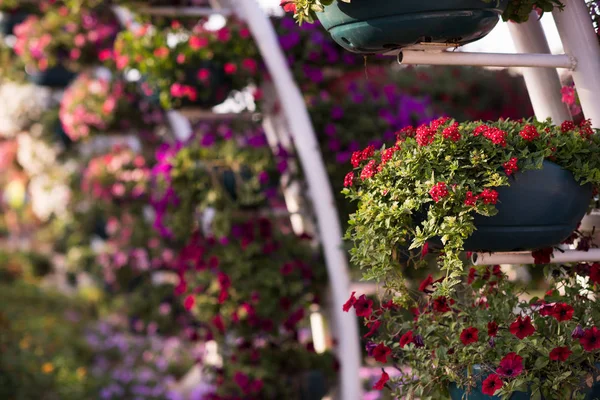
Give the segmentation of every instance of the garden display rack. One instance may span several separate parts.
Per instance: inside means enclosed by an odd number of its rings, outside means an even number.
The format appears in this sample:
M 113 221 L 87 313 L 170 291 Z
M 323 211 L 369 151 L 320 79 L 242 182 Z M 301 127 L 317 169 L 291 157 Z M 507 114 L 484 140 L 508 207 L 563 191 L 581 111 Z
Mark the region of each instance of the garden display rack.
M 263 116 L 265 130 L 272 146 L 281 145 L 290 149 L 293 145 L 298 156 L 308 184 L 308 192 L 315 215 L 309 219 L 299 185 L 287 185 L 285 196 L 294 231 L 315 233 L 322 243 L 331 289 L 331 310 L 333 333 L 338 342 L 337 354 L 342 365 L 336 397 L 345 400 L 358 400 L 362 398 L 359 375 L 361 360 L 358 327 L 355 315 L 342 312 L 342 306 L 350 293 L 351 285 L 347 259 L 342 244 L 342 230 L 325 166 L 302 94 L 293 78 L 271 22 L 256 0 L 210 0 L 211 7 L 160 7 L 137 10 L 153 15 L 198 17 L 216 14 L 227 16 L 233 14 L 247 23 L 271 75 L 273 90 L 281 107 L 267 107 Z M 528 22 L 509 25 L 511 35 L 519 54 L 472 53 L 448 51 L 451 46 L 430 43 L 404 48 L 387 54 L 398 57 L 400 64 L 459 65 L 511 67 L 526 67 L 524 74 L 527 87 L 536 116 L 540 121 L 550 117 L 555 121 L 568 120 L 572 117 L 560 97 L 560 82 L 555 68 L 571 69 L 584 114 L 591 119 L 594 128 L 600 128 L 600 106 L 595 99 L 600 91 L 600 47 L 584 0 L 565 0 L 565 11 L 554 10 L 553 14 L 566 54 L 552 55 L 537 15 L 532 15 Z M 531 256 L 523 253 L 474 254 L 474 261 L 478 264 L 529 263 Z M 567 251 L 554 257 L 553 262 L 600 261 L 600 249 L 587 252 Z M 169 120 L 178 138 L 185 139 L 193 132 L 189 120 L 176 111 L 168 111 Z M 123 22 L 134 23 L 123 8 L 117 10 Z M 309 232 L 314 222 L 315 232 Z

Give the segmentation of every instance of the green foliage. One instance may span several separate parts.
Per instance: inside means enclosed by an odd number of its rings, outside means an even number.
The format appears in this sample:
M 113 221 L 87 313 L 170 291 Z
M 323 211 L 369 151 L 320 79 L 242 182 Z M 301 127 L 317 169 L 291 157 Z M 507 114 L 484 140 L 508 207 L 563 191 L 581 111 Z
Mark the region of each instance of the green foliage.
M 447 278 L 437 286 L 437 295 L 448 295 L 462 273 L 463 263 L 460 258 L 464 242 L 474 231 L 473 217 L 475 213 L 490 216 L 496 214 L 495 201 L 482 201 L 479 196 L 471 205 L 465 202 L 469 195 L 478 196 L 485 190 L 494 194 L 493 188 L 510 185 L 504 164 L 516 158 L 519 170 L 541 169 L 543 159 L 548 158 L 572 173 L 581 184 L 600 184 L 600 137 L 585 123 L 579 128 L 564 125 L 565 129 L 554 126 L 549 122 L 526 121 L 520 122 L 505 120 L 492 123 L 472 122 L 460 124 L 448 119 L 440 119 L 418 129 L 416 135 L 413 129 L 404 130 L 395 147 L 379 151 L 367 150 L 355 153 L 357 177 L 350 178 L 345 192 L 349 199 L 359 202 L 357 212 L 351 216 L 347 238 L 353 241 L 352 260 L 365 269 L 365 278 L 384 282 L 388 286 L 405 293 L 399 261 L 408 258 L 407 249 L 418 249 L 434 238 L 440 238 L 443 244 L 443 251 L 439 258 L 439 263 Z M 527 141 L 520 135 L 524 128 L 536 130 L 537 137 Z M 434 192 L 440 184 L 446 190 L 435 200 Z M 454 132 L 456 141 L 447 136 L 447 132 Z M 487 137 L 495 137 L 497 144 Z

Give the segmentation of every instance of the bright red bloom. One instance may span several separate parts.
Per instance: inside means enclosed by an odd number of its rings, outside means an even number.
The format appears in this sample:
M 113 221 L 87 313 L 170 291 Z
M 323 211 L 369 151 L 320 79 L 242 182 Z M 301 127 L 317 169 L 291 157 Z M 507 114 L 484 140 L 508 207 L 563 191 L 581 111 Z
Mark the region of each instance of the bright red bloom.
M 539 137 L 539 132 L 538 132 L 536 127 L 532 125 L 526 125 L 519 133 L 522 138 L 527 141 L 531 141 L 534 140 Z
M 354 176 L 354 172 L 351 171 L 345 176 L 343 184 L 344 184 L 344 187 L 351 187 L 353 184 Z
M 194 36 L 190 37 L 189 42 L 190 47 L 194 50 L 198 50 L 208 45 L 208 39 L 204 37 L 201 37 Z
M 564 134 L 565 133 L 569 131 L 575 130 L 575 123 L 574 125 L 573 121 L 564 121 L 561 125 L 561 130 Z
M 412 343 L 414 339 L 413 337 L 413 333 L 412 331 L 408 331 L 401 337 L 399 342 L 401 348 L 404 348 L 405 345 Z
M 474 130 L 473 134 L 474 136 L 478 136 L 482 134 L 485 134 L 490 128 L 486 125 L 480 125 Z
M 495 374 L 491 374 L 482 382 L 482 393 L 491 396 L 493 396 L 497 390 L 502 389 L 503 383 L 499 376 Z
M 237 67 L 235 64 L 231 63 L 226 63 L 224 66 L 224 70 L 227 75 L 232 75 L 236 73 L 237 71 Z
M 377 320 L 369 325 L 367 326 L 371 329 L 362 337 L 364 338 L 368 338 L 374 335 L 381 325 L 381 322 L 378 320 Z
M 365 160 L 373 156 L 375 151 L 375 149 L 374 145 L 370 145 L 366 147 L 366 148 L 362 150 L 361 154 L 362 160 Z
M 168 56 L 169 54 L 169 49 L 166 47 L 160 47 L 154 50 L 154 56 L 158 58 L 164 58 Z
M 297 11 L 296 5 L 294 1 L 295 0 L 281 0 L 280 5 L 286 13 L 287 12 L 291 12 L 295 14 Z
M 369 317 L 372 313 L 372 309 L 373 301 L 367 298 L 365 295 L 361 295 L 356 301 L 354 304 L 354 307 L 356 311 L 356 316 Z
M 593 351 L 600 348 L 600 331 L 595 327 L 584 330 L 583 336 L 579 339 L 581 344 L 585 351 Z
M 360 176 L 362 180 L 365 180 L 370 178 L 376 174 L 377 170 L 376 165 L 376 161 L 371 159 L 363 169 Z
M 355 293 L 357 293 L 353 291 L 350 297 L 347 302 L 343 305 L 343 311 L 346 312 L 347 312 L 353 307 L 357 300 L 355 296 Z
M 382 374 L 379 380 L 374 384 L 373 389 L 378 390 L 383 390 L 386 384 L 389 380 L 390 378 L 388 374 L 384 371 L 382 369 Z
M 571 320 L 573 316 L 574 312 L 573 307 L 565 303 L 558 303 L 553 307 L 551 315 L 553 317 L 559 322 Z
M 445 182 L 439 182 L 433 186 L 429 193 L 435 202 L 438 202 L 443 198 L 449 195 L 449 193 Z
M 498 193 L 497 191 L 492 189 L 487 188 L 482 191 L 482 193 L 478 196 L 483 200 L 484 204 L 497 204 L 498 198 Z
M 515 377 L 521 374 L 523 370 L 522 357 L 513 352 L 511 352 L 504 357 L 501 361 L 499 366 L 496 371 L 499 375 L 507 377 Z
M 436 130 L 447 122 L 451 120 L 452 119 L 446 116 L 443 116 L 431 122 L 430 125 L 431 128 Z
M 193 295 L 189 295 L 185 298 L 184 302 L 184 306 L 187 311 L 191 310 L 195 304 L 195 298 Z
M 455 142 L 459 140 L 460 140 L 461 136 L 458 128 L 459 126 L 458 122 L 454 122 L 452 125 L 446 128 L 442 131 L 442 135 L 445 139 L 449 139 Z
M 572 351 L 567 347 L 555 347 L 549 354 L 550 359 L 554 361 L 561 361 L 563 362 L 567 360 L 572 353 Z
M 391 349 L 382 343 L 379 343 L 373 350 L 373 357 L 374 357 L 376 361 L 383 363 L 387 363 L 387 357 L 392 353 Z
M 477 201 L 479 197 L 478 195 L 474 195 L 472 191 L 467 191 L 466 194 L 464 204 L 468 206 L 475 206 Z
M 509 160 L 509 161 L 504 163 L 503 166 L 506 174 L 509 176 L 513 174 L 518 171 L 518 166 L 517 164 L 518 160 L 515 156 Z
M 360 151 L 354 151 L 351 157 L 351 163 L 354 168 L 357 168 L 360 164 L 362 160 L 363 162 L 362 156 L 362 152 Z
M 433 284 L 433 278 L 431 274 L 429 274 L 421 283 L 419 286 L 419 291 L 423 292 L 427 292 L 427 288 L 431 285 Z
M 506 147 L 507 143 L 506 142 L 506 138 L 507 132 L 495 127 L 491 127 L 489 128 L 483 132 L 483 136 L 490 140 L 495 144 L 499 145 L 503 147 Z
M 433 307 L 434 311 L 442 313 L 446 312 L 451 311 L 451 309 L 448 303 L 449 303 L 447 298 L 443 296 L 440 296 L 433 300 Z M 454 300 L 450 300 L 450 304 L 454 304 Z
M 492 321 L 487 324 L 488 330 L 488 334 L 490 337 L 494 337 L 497 336 L 498 330 L 498 325 L 497 323 Z
M 470 284 L 471 284 L 474 282 L 476 275 L 476 269 L 471 267 L 468 274 L 468 279 L 467 283 Z
M 510 332 L 521 340 L 526 337 L 531 336 L 535 332 L 535 328 L 531 322 L 531 318 L 528 316 L 523 319 L 520 315 L 512 324 L 511 324 L 509 328 Z
M 471 327 L 464 329 L 461 333 L 460 338 L 461 342 L 466 346 L 472 343 L 476 343 L 478 340 L 478 333 L 479 333 L 478 329 L 473 327 Z
M 417 128 L 415 138 L 419 146 L 426 146 L 432 143 L 435 139 L 436 130 L 429 127 L 425 125 L 422 125 Z

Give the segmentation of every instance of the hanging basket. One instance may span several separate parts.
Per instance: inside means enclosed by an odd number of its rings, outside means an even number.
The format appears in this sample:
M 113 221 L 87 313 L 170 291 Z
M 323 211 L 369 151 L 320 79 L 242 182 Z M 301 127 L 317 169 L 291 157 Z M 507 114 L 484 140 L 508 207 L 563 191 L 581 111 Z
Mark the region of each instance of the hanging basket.
M 353 0 L 349 3 L 338 0 L 334 0 L 332 4 L 324 8 L 324 12 L 317 12 L 318 18 L 336 42 L 347 50 L 357 53 L 366 54 L 383 53 L 391 50 L 422 43 L 436 43 L 460 45 L 472 42 L 485 36 L 494 28 L 509 0 L 415 0 Z
M 57 65 L 47 69 L 44 71 L 38 71 L 28 72 L 28 77 L 29 81 L 37 85 L 53 88 L 66 88 L 75 77 L 77 74 L 69 70 L 65 67 L 61 65 Z
M 544 161 L 542 169 L 520 172 L 510 179 L 510 186 L 496 188 L 499 195 L 498 214 L 488 217 L 477 215 L 474 222 L 477 229 L 465 242 L 464 249 L 468 251 L 512 251 L 544 248 L 559 244 L 575 230 L 586 212 L 592 195 L 592 185 L 580 185 L 568 171 L 549 161 Z
M 208 109 L 224 102 L 227 98 L 233 88 L 233 83 L 230 78 L 225 75 L 223 68 L 218 66 L 211 62 L 207 62 L 198 68 L 186 70 L 185 84 L 197 88 L 198 92 L 198 96 L 196 100 L 191 100 L 187 98 L 182 99 L 181 107 L 191 107 L 193 106 Z M 209 71 L 209 78 L 205 81 L 200 81 L 197 75 L 198 70 L 203 68 Z
M 468 394 L 464 388 L 460 388 L 454 383 L 450 384 L 449 388 L 450 398 L 452 400 L 501 400 L 501 396 L 490 396 L 482 393 L 482 384 L 483 378 L 481 368 L 479 365 L 472 366 L 473 374 L 481 376 L 481 379 L 477 382 L 477 386 L 471 388 Z M 591 388 L 583 384 L 581 393 L 585 394 L 585 400 L 595 400 L 600 398 L 600 383 L 594 378 L 594 383 Z M 530 392 L 513 392 L 509 400 L 531 400 L 532 397 Z M 600 368 L 600 364 L 596 364 L 596 368 Z M 597 372 L 592 374 L 597 377 Z M 542 397 L 543 400 L 546 398 Z

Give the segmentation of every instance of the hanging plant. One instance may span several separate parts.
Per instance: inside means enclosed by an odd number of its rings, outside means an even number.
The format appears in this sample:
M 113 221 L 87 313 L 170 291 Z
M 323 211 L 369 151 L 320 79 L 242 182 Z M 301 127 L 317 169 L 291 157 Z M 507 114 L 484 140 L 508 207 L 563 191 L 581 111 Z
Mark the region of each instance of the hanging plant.
M 559 243 L 570 235 L 586 212 L 592 193 L 591 185 L 600 184 L 599 139 L 586 120 L 578 127 L 568 120 L 558 127 L 548 122 L 526 121 L 518 122 L 507 120 L 490 123 L 472 122 L 459 124 L 448 118 L 443 118 L 415 129 L 410 127 L 400 131 L 395 146 L 377 151 L 372 147 L 354 153 L 351 160 L 355 170 L 347 175 L 344 181 L 348 198 L 358 202 L 358 210 L 351 218 L 347 237 L 355 242 L 352 259 L 367 270 L 364 277 L 384 282 L 389 286 L 405 293 L 402 276 L 398 271 L 398 263 L 407 249 L 441 247 L 439 262 L 447 278 L 436 287 L 440 295 L 447 295 L 462 273 L 463 265 L 460 256 L 463 250 L 482 251 L 508 251 L 548 247 Z
M 15 52 L 21 57 L 26 66 L 28 73 L 41 72 L 46 72 L 55 67 L 65 67 L 70 71 L 77 72 L 85 67 L 96 64 L 105 59 L 111 51 L 115 37 L 120 29 L 119 24 L 109 7 L 88 8 L 81 4 L 74 4 L 67 6 L 58 4 L 48 8 L 43 16 L 30 16 L 21 24 L 14 29 L 17 39 L 14 48 Z
M 379 306 L 353 294 L 345 307 L 346 311 L 354 310 L 370 328 L 366 347 L 370 356 L 380 363 L 404 366 L 399 376 L 394 377 L 384 372 L 374 389 L 389 389 L 394 398 L 449 398 L 459 400 L 466 398 L 497 399 L 596 399 L 600 392 L 600 315 L 595 301 L 600 281 L 600 264 L 581 264 L 574 266 L 559 266 L 547 269 L 548 284 L 542 297 L 533 297 L 509 281 L 498 265 L 471 268 L 464 282 L 460 283 L 455 293 L 448 297 L 435 296 L 434 285 L 446 278 L 435 279 L 430 274 L 410 296 L 405 308 L 398 306 L 386 296 Z
M 134 32 L 122 32 L 115 45 L 115 58 L 117 69 L 133 69 L 138 71 L 145 77 L 141 87 L 148 97 L 157 96 L 161 105 L 167 109 L 176 108 L 187 105 L 197 105 L 203 107 L 211 107 L 224 101 L 232 90 L 241 90 L 252 84 L 257 84 L 261 73 L 259 66 L 258 50 L 253 43 L 248 28 L 236 21 L 231 21 L 228 25 L 216 31 L 207 30 L 202 22 L 190 30 L 177 25 L 161 30 L 146 24 Z
M 337 43 L 349 51 L 366 54 L 383 53 L 395 49 L 422 43 L 439 43 L 458 46 L 480 39 L 488 34 L 497 24 L 500 14 L 505 21 L 524 22 L 535 7 L 543 11 L 551 11 L 555 7 L 563 8 L 563 4 L 558 0 L 545 0 L 541 1 L 529 0 L 481 0 L 441 1 L 435 0 L 400 2 L 394 2 L 383 0 L 370 1 L 358 0 L 282 0 L 281 5 L 285 11 L 294 13 L 295 19 L 301 24 L 305 22 L 311 23 L 318 19 L 329 32 Z
M 242 395 L 246 399 L 301 399 L 298 380 L 304 373 L 319 369 L 328 374 L 332 374 L 333 360 L 329 354 L 316 355 L 306 338 L 302 344 L 301 332 L 306 331 L 310 307 L 319 304 L 326 279 L 325 269 L 308 245 L 292 234 L 282 234 L 285 228 L 268 219 L 260 218 L 233 223 L 231 230 L 224 237 L 206 238 L 196 233 L 183 249 L 177 260 L 181 279 L 176 291 L 199 324 L 201 337 L 212 338 L 219 342 L 225 366 L 217 372 L 216 385 L 218 395 Z M 219 380 L 220 374 L 231 379 Z M 233 343 L 228 337 L 236 337 Z M 285 358 L 294 354 L 294 358 Z
M 153 111 L 147 100 L 141 100 L 137 94 L 135 86 L 122 80 L 110 80 L 96 77 L 89 73 L 83 73 L 66 90 L 61 101 L 59 115 L 62 126 L 65 132 L 72 141 L 78 141 L 94 135 L 110 133 L 115 130 L 120 133 L 130 130 L 146 128 L 154 122 Z

